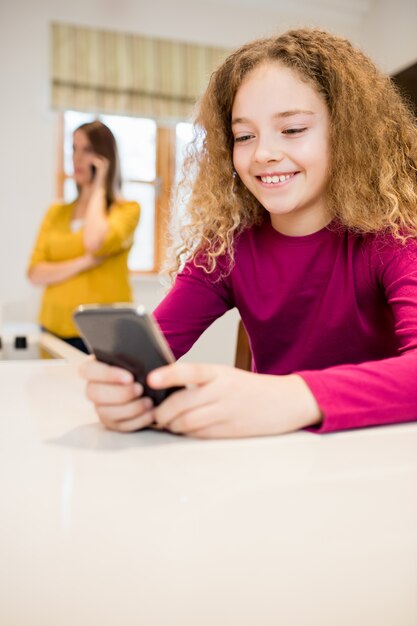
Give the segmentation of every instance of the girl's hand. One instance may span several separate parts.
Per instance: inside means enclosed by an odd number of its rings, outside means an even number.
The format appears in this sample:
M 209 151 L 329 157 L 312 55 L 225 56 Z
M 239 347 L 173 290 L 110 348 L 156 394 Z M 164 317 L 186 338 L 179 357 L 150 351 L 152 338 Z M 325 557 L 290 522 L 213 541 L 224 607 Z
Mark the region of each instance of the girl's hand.
M 176 392 L 170 396 L 159 406 L 154 409 L 154 418 L 158 425 L 171 431 L 203 438 L 217 438 L 244 437 L 280 434 L 296 430 L 321 422 L 321 413 L 316 401 L 307 385 L 302 378 L 296 375 L 279 376 L 255 374 L 225 366 L 177 363 L 155 370 L 148 375 L 147 382 L 154 389 L 176 386 L 188 386 L 189 388 Z
M 80 373 L 87 381 L 87 396 L 94 404 L 100 420 L 106 428 L 121 432 L 128 432 L 143 429 L 154 422 L 153 403 L 148 397 L 143 397 L 143 388 L 139 383 L 135 382 L 131 373 L 123 369 L 111 366 L 97 361 L 94 357 L 90 357 L 81 366 Z
M 91 164 L 94 169 L 93 182 L 96 187 L 101 188 L 106 187 L 106 179 L 110 163 L 108 159 L 103 156 L 94 153 L 91 160 Z

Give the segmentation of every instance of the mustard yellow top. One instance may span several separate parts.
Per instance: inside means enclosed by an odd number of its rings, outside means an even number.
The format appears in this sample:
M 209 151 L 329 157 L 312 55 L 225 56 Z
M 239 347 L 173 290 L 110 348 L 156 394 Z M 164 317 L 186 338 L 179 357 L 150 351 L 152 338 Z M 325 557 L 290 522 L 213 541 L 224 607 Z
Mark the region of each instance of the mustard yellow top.
M 109 256 L 101 264 L 62 282 L 48 286 L 44 290 L 41 307 L 38 319 L 41 325 L 52 332 L 63 337 L 75 337 L 79 334 L 72 320 L 72 314 L 79 304 L 123 302 L 133 301 L 129 280 L 127 264 L 128 253 L 133 243 L 133 235 L 139 220 L 140 208 L 136 202 L 126 201 L 118 201 L 111 206 L 109 214 L 109 230 L 103 244 L 94 256 Z M 72 232 L 71 225 L 74 203 L 69 204 L 55 204 L 50 207 L 42 223 L 31 257 L 28 270 L 41 262 L 58 262 L 73 259 L 87 253 L 83 243 L 83 231 Z

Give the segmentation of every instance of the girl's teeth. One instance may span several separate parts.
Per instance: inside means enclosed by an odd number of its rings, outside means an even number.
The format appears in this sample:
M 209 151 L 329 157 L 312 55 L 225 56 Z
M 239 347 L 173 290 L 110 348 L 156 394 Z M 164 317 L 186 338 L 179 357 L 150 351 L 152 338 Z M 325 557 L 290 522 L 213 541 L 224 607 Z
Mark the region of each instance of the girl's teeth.
M 262 182 L 270 184 L 273 183 L 283 182 L 288 179 L 292 176 L 289 174 L 287 175 L 283 175 L 277 176 L 279 175 L 261 177 Z

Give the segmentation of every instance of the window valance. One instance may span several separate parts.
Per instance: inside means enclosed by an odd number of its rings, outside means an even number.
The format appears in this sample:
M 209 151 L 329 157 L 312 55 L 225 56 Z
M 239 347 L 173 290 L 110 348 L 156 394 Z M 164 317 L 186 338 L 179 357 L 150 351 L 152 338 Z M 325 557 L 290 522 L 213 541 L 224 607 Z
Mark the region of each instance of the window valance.
M 152 38 L 138 35 L 94 29 L 53 22 L 51 26 L 51 101 L 54 108 L 149 116 L 156 118 L 186 118 L 190 115 L 196 100 L 204 88 L 212 71 L 230 52 L 226 49 Z

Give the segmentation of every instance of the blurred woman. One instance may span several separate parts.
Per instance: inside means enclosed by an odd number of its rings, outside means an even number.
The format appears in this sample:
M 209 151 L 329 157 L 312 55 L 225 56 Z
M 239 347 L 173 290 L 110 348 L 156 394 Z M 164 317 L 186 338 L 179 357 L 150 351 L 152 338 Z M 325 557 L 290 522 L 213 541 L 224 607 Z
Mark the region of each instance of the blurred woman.
M 81 125 L 75 131 L 73 137 L 73 153 L 74 177 L 78 192 L 77 198 L 71 204 L 55 203 L 49 208 L 43 221 L 34 246 L 28 269 L 28 276 L 33 284 L 45 286 L 38 320 L 43 328 L 83 351 L 87 350 L 72 320 L 73 313 L 78 304 L 97 303 L 127 302 L 132 300 L 127 264 L 128 254 L 133 242 L 133 235 L 139 220 L 140 208 L 137 202 L 124 200 L 120 195 L 121 182 L 116 141 L 110 129 L 99 120 Z

